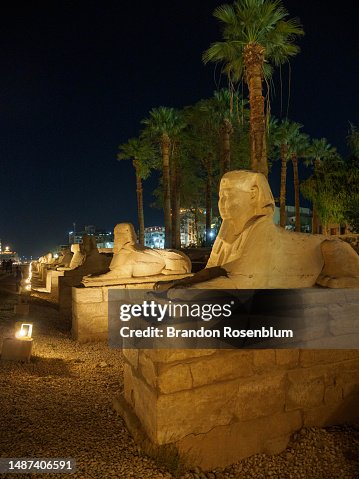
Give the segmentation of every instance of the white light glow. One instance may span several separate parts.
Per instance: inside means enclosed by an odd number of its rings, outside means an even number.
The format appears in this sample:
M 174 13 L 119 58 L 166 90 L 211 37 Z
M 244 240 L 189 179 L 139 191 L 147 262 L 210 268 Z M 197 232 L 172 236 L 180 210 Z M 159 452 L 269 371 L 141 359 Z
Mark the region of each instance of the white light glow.
M 15 337 L 18 339 L 31 339 L 32 334 L 32 330 L 33 326 L 31 323 L 22 323 L 20 328 L 17 332 L 16 330 Z

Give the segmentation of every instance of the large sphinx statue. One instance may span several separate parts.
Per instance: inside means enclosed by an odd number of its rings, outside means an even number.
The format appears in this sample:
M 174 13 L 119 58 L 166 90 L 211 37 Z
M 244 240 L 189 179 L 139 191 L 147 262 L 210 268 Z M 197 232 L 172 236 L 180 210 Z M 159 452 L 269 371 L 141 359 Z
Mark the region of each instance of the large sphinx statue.
M 241 170 L 226 173 L 221 180 L 219 198 L 219 210 L 223 221 L 209 259 L 206 268 L 193 276 L 170 284 L 157 284 L 158 289 L 166 289 L 170 286 L 224 289 L 289 288 L 303 288 L 318 285 L 331 288 L 359 288 L 359 257 L 350 245 L 338 239 L 330 239 L 326 236 L 289 232 L 275 225 L 273 221 L 274 209 L 274 200 L 267 180 L 262 174 Z
M 137 238 L 132 224 L 128 223 L 121 223 L 116 225 L 114 232 L 114 253 L 109 272 L 100 276 L 86 277 L 82 282 L 87 286 L 95 285 L 93 283 L 114 284 L 124 282 L 125 279 L 147 277 L 161 275 L 169 275 L 188 274 L 191 270 L 191 261 L 186 255 L 178 251 L 153 249 L 142 246 L 137 243 Z

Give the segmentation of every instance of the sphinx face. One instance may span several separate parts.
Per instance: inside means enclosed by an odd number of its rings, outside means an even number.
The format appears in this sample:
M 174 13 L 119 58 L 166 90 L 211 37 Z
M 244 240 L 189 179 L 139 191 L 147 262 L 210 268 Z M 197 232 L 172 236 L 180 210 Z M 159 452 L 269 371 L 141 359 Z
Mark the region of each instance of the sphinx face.
M 134 245 L 136 242 L 136 236 L 132 225 L 131 224 L 123 223 L 125 224 L 120 224 L 116 226 L 115 231 L 115 242 L 119 250 L 125 246 L 126 245 Z
M 71 252 L 75 253 L 79 253 L 80 251 L 80 244 L 75 243 L 77 244 L 72 244 L 71 247 Z
M 218 205 L 220 214 L 223 220 L 231 220 L 236 221 L 240 219 L 246 219 L 251 217 L 253 208 L 251 198 L 251 192 L 243 191 L 237 188 L 229 187 L 221 187 L 219 195 L 219 201 Z

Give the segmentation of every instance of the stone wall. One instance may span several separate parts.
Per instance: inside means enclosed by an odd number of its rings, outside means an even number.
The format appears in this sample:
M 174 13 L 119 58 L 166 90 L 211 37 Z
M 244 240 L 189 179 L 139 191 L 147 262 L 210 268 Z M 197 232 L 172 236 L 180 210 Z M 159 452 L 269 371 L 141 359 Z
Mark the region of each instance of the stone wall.
M 115 402 L 115 407 L 125 419 L 130 430 L 135 438 L 144 437 L 153 445 L 174 444 L 189 461 L 206 469 L 227 465 L 257 453 L 278 453 L 286 447 L 291 434 L 304 426 L 325 426 L 354 420 L 359 418 L 359 350 L 271 350 L 125 350 L 124 393 Z

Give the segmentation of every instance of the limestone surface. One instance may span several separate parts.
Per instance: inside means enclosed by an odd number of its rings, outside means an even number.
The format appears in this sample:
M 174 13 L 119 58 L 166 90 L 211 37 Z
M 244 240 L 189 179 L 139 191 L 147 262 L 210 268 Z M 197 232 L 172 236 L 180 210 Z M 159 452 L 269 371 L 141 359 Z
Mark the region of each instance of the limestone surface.
M 137 243 L 137 238 L 132 224 L 128 223 L 121 223 L 116 225 L 114 232 L 115 241 L 113 258 L 110 265 L 110 271 L 104 275 L 93 277 L 86 277 L 83 281 L 84 286 L 92 286 L 104 284 L 114 284 L 123 283 L 124 278 L 138 278 L 140 283 L 141 279 L 161 275 L 165 276 L 190 273 L 191 269 L 191 261 L 184 253 L 173 250 L 165 250 L 153 249 L 142 246 Z
M 221 180 L 219 198 L 219 210 L 223 221 L 205 269 L 191 277 L 180 282 L 182 286 L 196 286 L 203 289 L 213 288 L 217 289 L 286 288 L 305 288 L 317 285 L 332 288 L 359 288 L 359 257 L 349 245 L 338 239 L 329 239 L 325 236 L 290 232 L 275 225 L 273 221 L 274 207 L 274 199 L 267 180 L 261 173 L 241 170 L 226 173 Z

